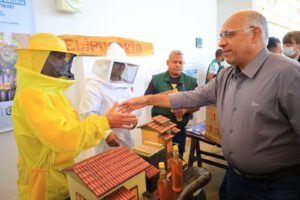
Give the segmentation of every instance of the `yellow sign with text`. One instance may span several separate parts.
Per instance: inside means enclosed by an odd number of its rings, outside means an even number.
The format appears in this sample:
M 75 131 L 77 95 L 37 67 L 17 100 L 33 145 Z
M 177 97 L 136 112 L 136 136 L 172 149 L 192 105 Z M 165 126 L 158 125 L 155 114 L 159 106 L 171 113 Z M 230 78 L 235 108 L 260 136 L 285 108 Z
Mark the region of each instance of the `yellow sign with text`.
M 61 35 L 60 38 L 64 40 L 67 46 L 68 50 L 80 55 L 102 56 L 106 56 L 107 49 L 111 43 L 115 42 L 119 44 L 126 52 L 128 56 L 144 56 L 153 55 L 153 47 L 152 43 L 143 42 L 131 39 L 124 38 L 118 37 L 100 37 L 92 36 L 72 35 Z

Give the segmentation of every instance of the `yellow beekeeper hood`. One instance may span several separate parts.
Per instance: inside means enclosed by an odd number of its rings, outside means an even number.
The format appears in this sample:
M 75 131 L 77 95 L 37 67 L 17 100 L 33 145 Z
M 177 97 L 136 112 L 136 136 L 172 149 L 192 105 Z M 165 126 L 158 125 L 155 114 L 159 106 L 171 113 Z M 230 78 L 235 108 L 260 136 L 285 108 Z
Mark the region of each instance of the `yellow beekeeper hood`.
M 29 41 L 28 48 L 17 48 L 18 55 L 18 59 L 16 64 L 17 72 L 17 90 L 29 86 L 38 85 L 42 87 L 45 86 L 50 87 L 52 86 L 57 87 L 61 86 L 67 88 L 76 81 L 72 80 L 66 80 L 52 77 L 41 74 L 44 65 L 51 51 L 59 52 L 70 53 L 73 53 L 68 51 L 65 42 L 61 39 L 55 35 L 50 33 L 40 33 L 30 36 Z

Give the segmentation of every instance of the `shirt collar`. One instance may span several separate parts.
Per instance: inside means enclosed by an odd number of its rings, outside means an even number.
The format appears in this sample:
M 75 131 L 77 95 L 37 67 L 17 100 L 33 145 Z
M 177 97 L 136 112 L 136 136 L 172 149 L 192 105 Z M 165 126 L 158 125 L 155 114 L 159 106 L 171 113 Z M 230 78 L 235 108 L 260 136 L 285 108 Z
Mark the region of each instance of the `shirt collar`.
M 267 49 L 268 48 L 263 48 L 260 52 L 255 58 L 255 59 L 250 62 L 242 71 L 242 73 L 246 75 L 248 77 L 252 79 L 257 72 L 262 66 L 268 57 L 270 53 L 269 52 Z
M 169 82 L 170 82 L 170 76 L 168 72 L 168 70 L 165 74 L 164 79 L 164 81 Z M 183 73 L 179 76 L 178 81 L 180 83 L 184 83 L 184 78 L 182 74 L 183 74 Z

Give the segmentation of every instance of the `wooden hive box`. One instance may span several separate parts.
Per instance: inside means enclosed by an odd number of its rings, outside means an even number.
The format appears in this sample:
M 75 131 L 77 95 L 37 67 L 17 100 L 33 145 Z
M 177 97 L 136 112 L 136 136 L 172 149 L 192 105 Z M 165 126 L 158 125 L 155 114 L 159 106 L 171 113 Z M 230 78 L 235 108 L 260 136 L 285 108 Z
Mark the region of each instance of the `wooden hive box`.
M 143 145 L 147 145 L 150 143 L 156 143 L 161 144 L 164 146 L 166 158 L 165 163 L 168 168 L 168 162 L 166 161 L 173 157 L 172 156 L 172 139 L 176 133 L 180 131 L 173 122 L 172 122 L 167 118 L 161 115 L 157 116 L 153 117 L 151 121 L 147 123 L 140 126 L 138 127 L 142 129 L 142 143 Z

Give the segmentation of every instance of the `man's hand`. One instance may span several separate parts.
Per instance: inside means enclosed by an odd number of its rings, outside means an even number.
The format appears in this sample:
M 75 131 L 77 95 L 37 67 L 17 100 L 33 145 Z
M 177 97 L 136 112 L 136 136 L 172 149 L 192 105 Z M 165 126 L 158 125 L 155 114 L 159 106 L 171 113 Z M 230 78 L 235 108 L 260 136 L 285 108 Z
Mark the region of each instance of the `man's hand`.
M 187 113 L 192 114 L 200 109 L 198 108 L 191 108 L 189 109 L 182 109 L 172 110 L 171 108 L 171 112 L 175 114 L 177 121 L 182 121 L 182 119 L 183 115 Z
M 182 116 L 186 113 L 190 113 L 191 114 L 199 110 L 199 108 L 190 108 L 188 109 L 182 109 L 172 110 L 171 108 L 171 112 L 175 114 L 182 115 Z
M 116 102 L 115 102 L 105 115 L 107 118 L 111 129 L 112 128 L 128 128 L 128 129 L 132 127 L 132 125 L 137 123 L 137 119 L 136 115 L 128 113 L 125 113 L 117 112 L 118 103 Z
M 174 110 L 171 109 L 171 112 L 175 114 L 182 115 L 183 116 L 186 112 L 188 110 L 184 109 L 180 109 Z
M 177 121 L 182 121 L 182 118 L 185 113 L 186 113 L 186 109 L 180 109 L 176 110 L 171 110 L 171 112 L 175 114 Z
M 120 146 L 120 140 L 116 133 L 112 132 L 107 136 L 106 140 L 107 144 L 111 147 L 115 147 Z
M 152 95 L 147 95 L 145 96 L 144 96 L 133 98 L 127 100 L 122 102 L 119 107 L 118 110 L 120 112 L 125 113 L 129 113 L 133 111 L 134 110 L 147 106 L 147 101 L 149 96 L 151 96 Z

